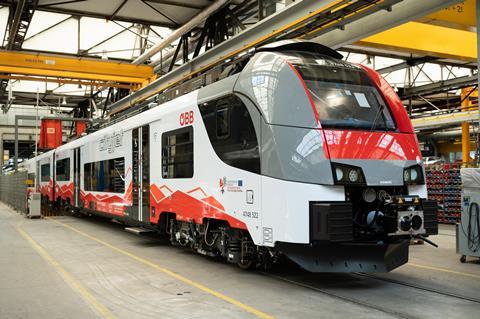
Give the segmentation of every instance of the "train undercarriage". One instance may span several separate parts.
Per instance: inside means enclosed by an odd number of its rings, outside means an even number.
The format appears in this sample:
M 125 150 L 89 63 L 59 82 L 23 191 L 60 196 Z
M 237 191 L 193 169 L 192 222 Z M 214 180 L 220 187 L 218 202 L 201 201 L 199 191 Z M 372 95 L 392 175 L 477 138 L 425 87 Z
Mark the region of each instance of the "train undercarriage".
M 165 232 L 169 237 L 171 244 L 175 246 L 189 247 L 198 253 L 206 256 L 222 258 L 228 262 L 237 264 L 240 268 L 245 269 L 254 267 L 268 269 L 274 261 L 276 254 L 267 248 L 255 245 L 247 231 L 229 227 L 227 223 L 221 221 L 209 219 L 202 224 L 196 224 L 192 222 L 177 221 L 172 213 L 167 220 L 167 225 Z
M 405 187 L 375 188 L 356 187 L 346 189 L 346 202 L 310 203 L 310 244 L 277 243 L 274 247 L 264 247 L 255 245 L 247 231 L 231 228 L 225 222 L 214 220 L 207 220 L 202 224 L 177 221 L 172 213 L 164 221 L 164 230 L 173 245 L 188 247 L 201 254 L 213 257 L 220 257 L 243 268 L 257 267 L 267 270 L 284 255 L 305 269 L 314 272 L 349 272 L 353 271 L 376 272 L 389 271 L 408 262 L 408 246 L 411 238 L 421 238 L 430 243 L 425 236 L 437 234 L 436 217 L 436 203 L 421 199 L 417 196 L 407 196 Z
M 425 237 L 438 232 L 435 220 L 436 214 L 436 203 L 420 199 L 418 196 L 407 196 L 405 187 L 376 188 L 368 187 L 346 187 L 346 202 L 310 202 L 310 234 L 311 242 L 307 244 L 296 244 L 280 242 L 273 247 L 256 246 L 247 231 L 230 227 L 227 222 L 213 219 L 205 219 L 201 225 L 191 221 L 178 221 L 174 213 L 162 213 L 158 225 L 139 224 L 127 219 L 120 219 L 124 224 L 146 227 L 169 239 L 172 245 L 191 249 L 199 254 L 224 260 L 236 264 L 242 269 L 257 268 L 267 270 L 285 256 L 306 270 L 314 272 L 387 272 L 408 262 L 408 243 L 411 238 L 421 238 L 429 242 Z M 51 205 L 48 209 L 85 215 L 90 214 L 109 216 L 95 211 L 73 208 L 68 201 L 59 201 Z

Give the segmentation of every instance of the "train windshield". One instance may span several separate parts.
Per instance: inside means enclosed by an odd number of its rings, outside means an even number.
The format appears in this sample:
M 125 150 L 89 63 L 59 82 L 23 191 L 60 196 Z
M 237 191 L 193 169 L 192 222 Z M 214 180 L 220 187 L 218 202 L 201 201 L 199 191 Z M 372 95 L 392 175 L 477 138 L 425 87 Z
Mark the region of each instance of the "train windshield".
M 302 63 L 292 63 L 301 75 L 313 98 L 322 127 L 331 128 L 347 128 L 385 130 L 396 130 L 395 123 L 386 104 L 374 84 L 363 70 L 355 66 L 332 59 L 302 59 Z

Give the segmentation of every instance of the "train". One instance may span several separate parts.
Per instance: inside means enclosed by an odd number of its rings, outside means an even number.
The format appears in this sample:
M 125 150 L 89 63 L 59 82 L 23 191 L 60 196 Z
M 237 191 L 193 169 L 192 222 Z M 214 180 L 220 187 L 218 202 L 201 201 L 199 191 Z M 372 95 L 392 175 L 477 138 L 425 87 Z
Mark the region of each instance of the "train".
M 309 272 L 388 272 L 408 262 L 410 239 L 437 234 L 436 203 L 427 199 L 424 167 L 417 139 L 408 115 L 395 91 L 378 73 L 366 66 L 343 61 L 341 53 L 322 45 L 306 41 L 280 41 L 258 48 L 241 69 L 212 83 L 62 145 L 29 160 L 25 165 L 33 177 L 37 177 L 37 191 L 41 193 L 42 204 L 83 214 L 94 214 L 117 220 L 129 226 L 152 230 L 168 238 L 173 245 L 187 247 L 203 255 L 221 258 L 242 268 L 268 267 L 285 257 Z

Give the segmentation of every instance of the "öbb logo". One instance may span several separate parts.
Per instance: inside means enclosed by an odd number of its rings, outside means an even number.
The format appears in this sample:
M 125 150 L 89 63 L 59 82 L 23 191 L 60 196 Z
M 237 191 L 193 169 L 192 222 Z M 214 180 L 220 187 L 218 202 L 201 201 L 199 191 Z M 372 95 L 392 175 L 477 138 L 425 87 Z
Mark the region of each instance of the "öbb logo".
M 181 126 L 190 125 L 188 124 L 193 124 L 194 120 L 194 113 L 193 111 L 189 111 L 180 114 L 180 118 L 179 121 Z

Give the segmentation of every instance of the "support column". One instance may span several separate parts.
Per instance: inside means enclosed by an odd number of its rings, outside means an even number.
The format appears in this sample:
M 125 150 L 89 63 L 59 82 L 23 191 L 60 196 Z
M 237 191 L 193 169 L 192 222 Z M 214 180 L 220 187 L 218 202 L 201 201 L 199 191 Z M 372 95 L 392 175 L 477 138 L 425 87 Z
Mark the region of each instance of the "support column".
M 477 33 L 477 66 L 480 65 L 480 53 L 479 55 L 480 49 L 480 0 L 476 0 L 476 19 L 477 29 L 476 27 Z M 477 91 L 480 87 L 480 71 L 479 73 L 477 69 L 477 78 L 478 76 L 477 83 Z M 476 157 L 477 165 L 479 160 L 480 154 L 478 148 L 476 151 Z M 476 136 L 476 141 L 480 140 L 480 136 Z M 480 111 L 479 114 L 479 126 L 477 127 L 480 127 Z M 477 143 L 477 148 L 480 147 Z M 479 106 L 480 108 L 480 103 Z
M 463 122 L 462 125 L 462 160 L 463 164 L 469 164 L 470 160 L 470 142 L 469 123 L 467 122 Z
M 470 162 L 470 133 L 469 126 L 470 128 L 469 122 L 463 122 L 461 126 L 462 130 L 462 163 L 467 166 Z M 470 103 L 469 96 L 474 88 L 464 88 L 461 92 L 461 111 L 465 111 L 469 110 Z
M 3 175 L 3 170 L 2 170 L 4 163 L 4 157 L 3 140 L 3 133 L 0 132 L 0 164 L 0 175 Z

